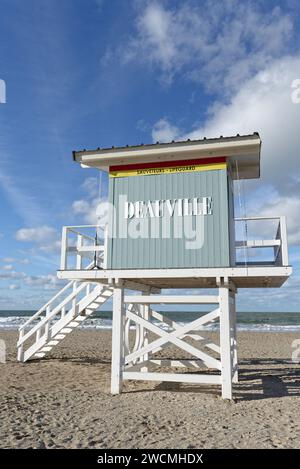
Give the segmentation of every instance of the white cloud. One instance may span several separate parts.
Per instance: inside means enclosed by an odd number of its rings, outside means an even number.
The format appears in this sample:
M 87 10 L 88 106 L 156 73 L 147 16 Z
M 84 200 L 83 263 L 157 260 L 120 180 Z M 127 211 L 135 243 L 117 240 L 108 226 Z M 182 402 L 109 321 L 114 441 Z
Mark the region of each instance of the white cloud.
M 49 252 L 58 252 L 60 248 L 60 236 L 56 229 L 46 225 L 41 226 L 33 228 L 22 228 L 17 231 L 15 235 L 16 240 L 23 242 L 35 243 L 40 251 Z M 28 259 L 23 259 L 23 263 L 29 263 Z
M 15 262 L 15 259 L 11 257 L 4 257 L 6 258 L 2 258 L 2 262 L 8 263 L 12 263 Z
M 9 279 L 25 279 L 27 275 L 26 274 L 25 272 L 19 272 L 12 270 L 10 271 L 0 271 L 0 279 L 6 280 Z
M 18 262 L 22 264 L 26 265 L 30 264 L 30 260 L 26 258 L 24 258 L 18 261 Z
M 89 178 L 85 178 L 84 182 L 82 183 L 80 187 L 87 193 L 88 197 L 95 198 L 99 196 L 99 179 L 95 177 L 87 177 Z
M 19 241 L 42 243 L 46 241 L 53 240 L 57 235 L 57 233 L 55 229 L 51 227 L 44 225 L 43 226 L 34 228 L 22 228 L 18 230 L 15 237 Z
M 36 202 L 35 198 L 22 189 L 22 184 L 17 179 L 6 172 L 3 164 L 0 171 L 0 186 L 4 193 L 6 197 L 9 201 L 12 207 L 22 220 L 27 223 L 33 225 L 40 223 L 44 217 L 44 213 Z
M 80 215 L 83 221 L 84 222 L 91 225 L 103 225 L 107 223 L 108 211 L 108 202 L 104 199 L 101 203 L 99 200 L 92 200 L 92 201 L 81 199 L 73 202 L 72 206 L 73 214 Z
M 242 83 L 270 61 L 281 56 L 290 44 L 293 33 L 293 23 L 290 15 L 281 11 L 280 7 L 265 10 L 260 4 L 249 1 L 227 0 L 221 1 L 203 1 L 198 5 L 189 1 L 180 3 L 176 8 L 172 3 L 164 4 L 154 1 L 150 2 L 140 10 L 136 22 L 136 32 L 127 45 L 121 47 L 119 52 L 124 62 L 137 61 L 146 62 L 159 71 L 163 82 L 170 83 L 178 73 L 189 80 L 200 82 L 208 89 L 218 90 L 224 86 L 229 89 Z
M 51 290 L 56 289 L 59 287 L 63 288 L 63 283 L 58 279 L 56 275 L 48 274 L 49 275 L 32 276 L 28 276 L 25 280 L 26 285 L 30 286 L 31 287 L 41 287 L 46 290 Z
M 162 118 L 154 124 L 154 126 L 152 130 L 152 138 L 154 142 L 169 142 L 177 138 L 180 133 L 180 132 L 179 128 L 171 124 L 166 118 Z
M 291 98 L 291 84 L 294 78 L 300 75 L 300 57 L 292 57 L 288 56 L 277 60 L 243 84 L 227 104 L 216 102 L 209 110 L 205 123 L 187 134 L 179 136 L 180 139 L 197 139 L 197 138 L 235 135 L 236 133 L 247 134 L 258 130 L 262 139 L 261 166 L 261 181 L 247 181 L 246 185 L 246 200 L 248 214 L 287 215 L 289 238 L 291 244 L 300 244 L 300 168 L 299 159 L 300 137 L 299 127 L 300 117 L 300 105 L 293 104 Z M 172 128 L 172 124 L 165 123 L 166 127 Z
M 295 76 L 300 76 L 300 57 L 292 57 L 288 56 L 275 61 L 269 66 L 244 83 L 227 104 L 217 103 L 209 109 L 209 114 L 205 123 L 183 137 L 194 138 L 209 137 L 221 135 L 234 135 L 238 133 L 245 134 L 259 131 L 263 140 L 262 151 L 262 177 L 265 182 L 287 184 L 300 177 L 300 167 L 298 157 L 298 150 L 300 142 L 299 128 L 300 106 L 292 103 L 291 96 L 291 84 Z
M 45 290 L 53 290 L 64 287 L 63 286 L 65 283 L 58 279 L 56 275 L 51 274 L 45 275 L 28 275 L 24 272 L 10 271 L 0 271 L 0 280 L 7 281 L 12 281 L 20 280 L 22 281 L 22 285 L 26 285 L 30 287 Z M 21 285 L 18 283 L 10 283 L 6 288 L 12 290 L 20 289 Z M 1 287 L 2 289 L 5 287 Z
M 28 264 L 30 263 L 29 259 L 25 258 L 21 259 L 14 258 L 12 257 L 5 257 L 0 260 L 5 263 L 17 263 L 15 262 L 22 264 Z
M 73 202 L 72 207 L 73 210 L 75 214 L 84 214 L 84 215 L 88 214 L 88 217 L 90 217 L 90 213 L 91 207 L 87 200 L 80 199 Z
M 265 205 L 260 207 L 259 212 L 260 216 L 282 215 L 285 215 L 287 219 L 288 229 L 288 240 L 290 245 L 300 245 L 300 222 L 299 218 L 300 210 L 300 194 L 293 196 L 279 196 L 274 200 L 268 200 Z
M 13 266 L 11 264 L 7 264 L 3 266 L 2 269 L 3 270 L 4 270 L 8 271 L 13 270 Z
M 99 175 L 99 179 L 95 177 L 89 177 L 85 179 L 80 188 L 86 192 L 86 197 L 74 201 L 72 205 L 72 210 L 75 215 L 79 215 L 82 222 L 92 225 L 100 224 L 101 225 L 107 223 L 108 211 L 108 200 L 104 197 L 100 197 L 101 193 L 105 192 L 106 188 L 106 182 L 104 179 L 104 174 Z M 102 182 L 100 179 L 103 177 Z

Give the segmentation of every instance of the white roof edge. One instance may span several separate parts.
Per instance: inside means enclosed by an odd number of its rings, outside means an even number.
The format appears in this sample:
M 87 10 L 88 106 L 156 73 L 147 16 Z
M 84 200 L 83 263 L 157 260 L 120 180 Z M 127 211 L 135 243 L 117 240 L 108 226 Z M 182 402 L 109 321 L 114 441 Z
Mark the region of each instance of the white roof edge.
M 103 162 L 109 160 L 113 163 L 113 161 L 120 158 L 123 159 L 130 159 L 139 158 L 143 156 L 154 156 L 182 153 L 194 153 L 192 152 L 207 153 L 208 158 L 210 152 L 216 151 L 221 152 L 227 150 L 226 156 L 231 156 L 229 149 L 232 148 L 232 155 L 236 154 L 238 150 L 244 149 L 247 154 L 247 150 L 253 150 L 256 146 L 259 149 L 261 142 L 260 138 L 254 139 L 253 137 L 248 140 L 243 140 L 223 142 L 215 142 L 203 144 L 185 145 L 177 145 L 155 148 L 146 148 L 140 147 L 133 149 L 129 149 L 107 152 L 104 153 L 100 150 L 93 153 L 86 154 L 85 152 L 75 156 L 77 162 L 86 164 L 94 162 Z

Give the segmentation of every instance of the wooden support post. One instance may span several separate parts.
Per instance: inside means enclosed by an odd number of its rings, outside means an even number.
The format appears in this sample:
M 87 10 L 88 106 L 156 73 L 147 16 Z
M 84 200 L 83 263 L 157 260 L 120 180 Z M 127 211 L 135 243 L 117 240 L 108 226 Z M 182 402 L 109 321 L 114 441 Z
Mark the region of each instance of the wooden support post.
M 229 288 L 224 286 L 220 286 L 219 289 L 220 313 L 220 338 L 221 360 L 221 370 L 222 392 L 222 399 L 232 399 L 232 368 L 231 345 L 230 320 L 230 303 Z
M 232 291 L 230 295 L 231 299 L 230 310 L 232 329 L 232 361 L 233 371 L 232 382 L 234 383 L 238 383 L 238 368 L 237 347 L 237 331 L 236 320 L 237 322 L 236 313 L 236 308 L 235 295 Z
M 147 305 L 141 305 L 141 306 L 143 309 L 143 317 L 147 322 L 149 319 L 149 313 L 150 307 L 147 303 Z M 145 328 L 143 328 L 143 337 L 142 346 L 147 346 L 148 344 L 148 330 Z M 148 362 L 149 357 L 149 353 L 145 353 L 143 357 L 142 358 L 143 361 Z M 141 372 L 148 372 L 148 365 L 141 367 Z M 144 295 L 147 293 L 143 292 L 142 295 Z
M 124 365 L 124 320 L 125 316 L 124 305 L 124 288 L 118 287 L 114 288 L 113 301 L 113 315 L 112 338 L 112 357 L 111 380 L 111 394 L 119 394 L 122 390 L 122 385 L 123 377 L 122 377 Z

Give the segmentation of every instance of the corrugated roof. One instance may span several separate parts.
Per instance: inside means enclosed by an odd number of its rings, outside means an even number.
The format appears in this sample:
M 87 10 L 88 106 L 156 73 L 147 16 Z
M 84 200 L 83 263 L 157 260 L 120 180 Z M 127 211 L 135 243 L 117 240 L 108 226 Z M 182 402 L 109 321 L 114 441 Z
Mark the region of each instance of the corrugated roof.
M 123 150 L 133 150 L 143 148 L 143 149 L 156 147 L 158 148 L 162 147 L 175 145 L 200 144 L 214 143 L 235 140 L 243 140 L 260 137 L 258 132 L 253 132 L 253 134 L 243 135 L 237 134 L 234 136 L 229 136 L 225 137 L 221 136 L 213 138 L 208 138 L 204 137 L 201 139 L 191 140 L 189 139 L 181 141 L 177 141 L 173 140 L 170 142 L 160 142 L 145 144 L 142 143 L 137 145 L 114 146 L 101 148 L 101 147 L 94 149 L 73 151 L 73 157 L 75 161 L 76 154 L 86 154 L 93 153 L 97 152 L 98 154 Z

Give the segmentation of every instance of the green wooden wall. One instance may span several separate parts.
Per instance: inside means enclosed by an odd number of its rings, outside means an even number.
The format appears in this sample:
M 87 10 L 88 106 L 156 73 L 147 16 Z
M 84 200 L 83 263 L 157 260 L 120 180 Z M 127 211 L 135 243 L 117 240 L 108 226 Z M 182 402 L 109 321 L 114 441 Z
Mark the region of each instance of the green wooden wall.
M 231 264 L 229 231 L 230 223 L 229 217 L 233 217 L 232 202 L 232 193 L 228 189 L 228 177 L 226 168 L 206 171 L 166 174 L 146 176 L 135 176 L 115 178 L 110 178 L 109 197 L 110 203 L 114 205 L 115 214 L 110 213 L 110 235 L 108 243 L 108 269 L 155 268 L 225 267 Z M 135 220 L 133 228 L 132 219 L 124 219 L 124 199 L 119 203 L 119 196 L 126 196 L 129 202 L 169 199 L 212 197 L 212 215 L 207 215 L 179 217 L 176 213 L 169 219 L 170 225 L 170 238 L 163 239 L 163 225 L 162 218 L 147 218 Z M 183 222 L 186 231 L 189 226 L 197 230 L 199 241 L 203 233 L 203 244 L 193 242 L 196 249 L 189 249 L 186 236 L 176 239 L 175 234 L 179 232 Z M 131 230 L 136 237 L 124 237 L 131 222 Z M 139 237 L 138 233 L 143 233 L 144 237 Z M 148 237 L 151 229 L 152 236 Z

